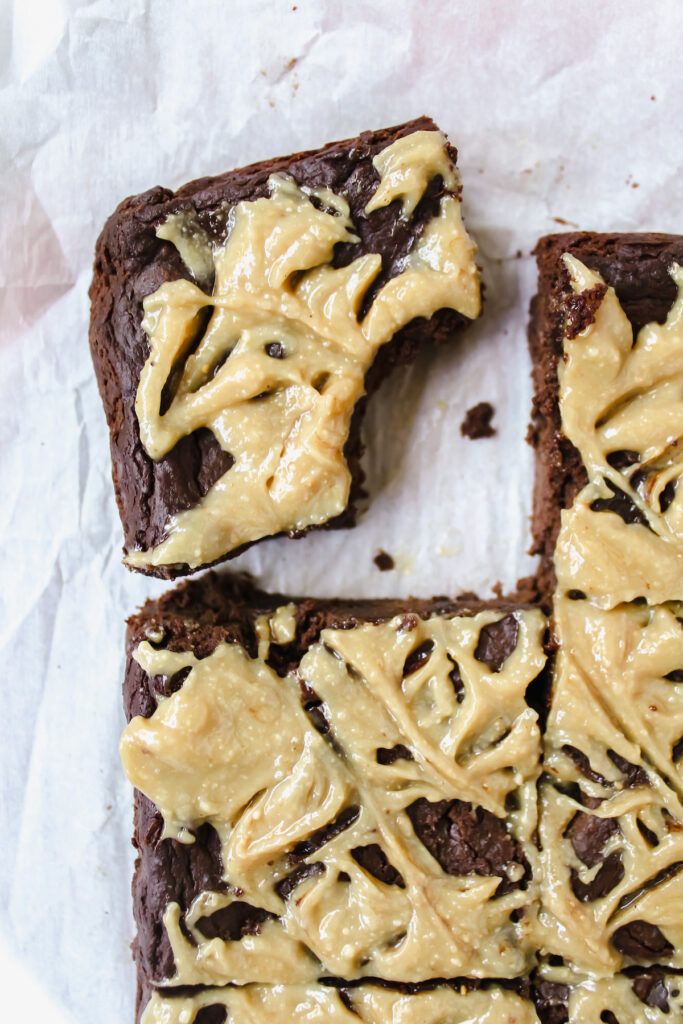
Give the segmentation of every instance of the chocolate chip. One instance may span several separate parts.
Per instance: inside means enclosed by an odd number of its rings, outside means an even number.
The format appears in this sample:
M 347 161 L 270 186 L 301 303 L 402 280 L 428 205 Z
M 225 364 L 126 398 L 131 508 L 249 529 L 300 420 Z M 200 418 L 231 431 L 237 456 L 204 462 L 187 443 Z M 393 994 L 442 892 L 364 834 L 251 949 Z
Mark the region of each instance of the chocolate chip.
M 197 929 L 208 939 L 220 938 L 224 941 L 238 941 L 246 935 L 256 935 L 260 933 L 262 923 L 269 919 L 275 919 L 275 915 L 261 908 L 254 907 L 245 902 L 237 901 L 206 916 L 201 917 L 197 922 Z
M 669 1013 L 668 992 L 661 973 L 653 971 L 644 974 L 636 978 L 632 985 L 632 990 L 641 1002 L 651 1007 L 660 1009 L 665 1013 Z
M 492 672 L 498 673 L 507 659 L 516 648 L 519 629 L 517 620 L 514 615 L 510 614 L 499 620 L 484 626 L 480 632 L 477 646 L 474 655 L 477 660 L 487 665 Z
M 325 735 L 329 733 L 330 725 L 328 720 L 325 714 L 323 702 L 319 700 L 308 701 L 303 707 L 314 727 L 320 734 Z
M 588 867 L 593 867 L 602 860 L 602 850 L 612 835 L 621 831 L 618 822 L 615 818 L 603 818 L 583 812 L 579 812 L 575 815 L 565 832 L 565 836 L 569 839 L 578 858 Z
M 413 754 L 404 744 L 397 744 L 391 748 L 379 747 L 376 751 L 376 760 L 378 764 L 385 765 L 391 765 L 400 759 L 404 759 L 410 761 L 414 760 Z
M 193 1024 L 223 1024 L 227 1019 L 227 1010 L 225 1006 L 221 1004 L 214 1004 L 200 1008 L 194 1019 Z
M 626 779 L 626 784 L 627 788 L 649 787 L 649 779 L 647 774 L 643 768 L 631 763 L 613 750 L 609 749 L 607 752 L 609 758 Z
M 464 689 L 464 684 L 461 675 L 459 666 L 449 653 L 446 654 L 453 667 L 449 673 L 449 678 L 453 685 L 456 696 L 457 702 L 461 703 L 464 699 L 465 694 Z
M 606 456 L 606 461 L 611 467 L 620 471 L 630 466 L 639 462 L 641 454 L 633 450 L 623 449 L 625 450 L 617 450 L 610 453 Z
M 525 888 L 530 869 L 520 845 L 508 834 L 504 821 L 485 809 L 460 800 L 430 802 L 421 797 L 406 809 L 417 836 L 446 873 L 454 875 L 476 874 L 486 876 L 496 875 L 502 878 L 495 895 L 500 895 L 518 888 Z M 515 863 L 523 867 L 523 875 L 517 883 L 509 880 L 506 869 Z
M 666 485 L 662 491 L 659 500 L 660 511 L 663 513 L 668 509 L 674 499 L 676 492 L 676 481 L 670 480 Z
M 572 869 L 570 875 L 571 888 L 578 900 L 584 903 L 591 902 L 604 897 L 615 888 L 624 877 L 624 869 L 621 851 L 617 850 L 611 852 L 605 859 L 595 876 L 588 883 L 584 883 L 580 878 L 576 870 Z
M 355 804 L 344 809 L 334 821 L 313 832 L 308 838 L 296 844 L 289 856 L 290 863 L 296 863 L 305 859 L 335 837 L 340 834 L 353 824 L 360 814 L 360 807 Z
M 626 524 L 641 524 L 649 529 L 648 520 L 628 495 L 609 480 L 604 480 L 605 484 L 612 493 L 612 497 L 595 499 L 590 506 L 591 510 L 598 512 L 608 511 L 617 514 Z
M 276 884 L 275 889 L 277 893 L 283 900 L 287 899 L 298 885 L 305 879 L 325 872 L 325 865 L 320 862 L 315 862 L 311 864 L 304 863 L 300 865 Z
M 405 888 L 405 883 L 400 873 L 388 860 L 384 851 L 379 844 L 375 843 L 355 848 L 350 851 L 354 860 L 372 876 L 387 885 L 395 885 L 401 888 Z
M 653 847 L 659 846 L 659 840 L 656 834 L 649 829 L 639 818 L 636 819 L 636 824 L 640 833 L 648 844 Z
M 611 941 L 618 952 L 635 960 L 655 960 L 661 957 L 670 955 L 673 951 L 673 947 L 657 926 L 642 920 L 636 920 L 622 926 L 615 931 L 611 937 Z
M 545 1024 L 565 1024 L 568 1020 L 568 1003 L 570 991 L 568 985 L 557 982 L 536 979 L 533 984 L 533 998 L 540 1020 Z
M 568 744 L 564 744 L 561 749 L 564 754 L 569 757 L 583 776 L 591 781 L 610 788 L 611 783 L 603 776 L 591 768 L 589 759 L 582 751 Z
M 403 668 L 403 676 L 406 677 L 419 669 L 426 663 L 434 647 L 434 642 L 431 640 L 426 640 L 419 645 L 409 654 L 405 660 Z
M 269 357 L 280 360 L 285 358 L 285 350 L 281 342 L 277 341 L 266 343 L 265 348 L 265 352 Z
M 586 599 L 586 595 L 583 591 L 576 589 L 572 589 L 567 592 L 567 597 L 571 600 L 575 601 L 578 600 L 582 600 Z

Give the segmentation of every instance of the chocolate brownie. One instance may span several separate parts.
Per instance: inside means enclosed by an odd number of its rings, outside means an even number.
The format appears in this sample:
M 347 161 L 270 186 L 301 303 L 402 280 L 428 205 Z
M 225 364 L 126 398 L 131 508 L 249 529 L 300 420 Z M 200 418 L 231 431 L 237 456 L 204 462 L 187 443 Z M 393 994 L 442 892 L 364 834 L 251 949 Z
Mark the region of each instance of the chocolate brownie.
M 294 600 L 258 591 L 246 577 L 209 574 L 149 602 L 129 620 L 124 702 L 129 724 L 121 744 L 126 770 L 135 785 L 135 844 L 138 852 L 133 887 L 139 996 L 145 1002 L 153 989 L 185 991 L 181 986 L 274 983 L 303 986 L 330 977 L 418 984 L 440 977 L 523 978 L 535 960 L 530 928 L 536 914 L 535 792 L 540 735 L 525 692 L 545 670 L 545 619 L 538 611 L 503 602 L 440 598 L 429 601 Z M 241 737 L 233 753 L 229 736 Z
M 591 323 L 603 293 L 602 286 L 580 296 L 573 293 L 568 272 L 562 261 L 563 254 L 569 253 L 602 277 L 604 284 L 614 289 L 635 334 L 647 323 L 663 323 L 676 297 L 676 286 L 669 272 L 672 263 L 683 263 L 683 237 L 663 234 L 604 234 L 577 232 L 547 236 L 539 240 L 535 251 L 539 272 L 538 293 L 531 302 L 529 335 L 534 391 L 532 423 L 529 436 L 536 450 L 536 479 L 532 530 L 534 541 L 532 552 L 541 555 L 537 580 L 539 596 L 548 609 L 555 584 L 553 558 L 560 522 L 560 511 L 570 506 L 575 496 L 588 480 L 577 450 L 562 432 L 559 407 L 557 366 L 563 355 L 563 337 L 566 320 L 574 336 Z M 604 499 L 615 505 L 621 504 L 621 514 L 628 517 L 634 510 L 619 494 Z M 612 453 L 613 465 L 627 465 L 634 453 L 626 451 Z
M 98 240 L 91 294 L 90 347 L 110 431 L 114 486 L 124 532 L 125 561 L 129 568 L 170 579 L 233 556 L 256 541 L 281 532 L 297 537 L 311 528 L 352 525 L 362 486 L 360 425 L 366 400 L 395 365 L 408 364 L 427 342 L 447 342 L 479 312 L 479 280 L 472 246 L 462 226 L 455 150 L 428 117 L 396 127 L 362 134 L 357 138 L 189 183 L 175 192 L 159 187 L 125 200 L 108 220 Z

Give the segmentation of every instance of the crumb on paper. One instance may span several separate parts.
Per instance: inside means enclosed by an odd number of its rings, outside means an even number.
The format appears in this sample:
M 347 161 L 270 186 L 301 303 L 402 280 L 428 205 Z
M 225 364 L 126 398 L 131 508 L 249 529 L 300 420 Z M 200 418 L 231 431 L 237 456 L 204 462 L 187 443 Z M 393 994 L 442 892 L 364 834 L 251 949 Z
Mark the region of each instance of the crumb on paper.
M 379 549 L 373 560 L 378 569 L 383 572 L 393 570 L 395 567 L 395 563 L 393 557 L 382 549 Z
M 515 254 L 515 258 L 518 259 L 522 258 L 523 254 L 521 249 L 517 249 L 516 253 Z
M 561 217 L 553 217 L 552 220 L 557 223 L 562 225 L 567 226 L 573 227 L 578 229 L 578 224 L 574 223 L 576 222 L 569 221 Z
M 473 440 L 495 436 L 496 431 L 491 422 L 495 412 L 494 407 L 488 402 L 480 402 L 468 409 L 460 427 L 461 435 Z
M 639 188 L 639 183 L 637 182 L 632 182 L 631 184 L 631 188 Z
M 650 98 L 651 101 L 655 101 L 656 100 L 656 96 L 655 95 L 651 95 Z
M 441 413 L 446 413 L 448 409 L 448 404 L 442 399 L 436 399 L 436 405 Z

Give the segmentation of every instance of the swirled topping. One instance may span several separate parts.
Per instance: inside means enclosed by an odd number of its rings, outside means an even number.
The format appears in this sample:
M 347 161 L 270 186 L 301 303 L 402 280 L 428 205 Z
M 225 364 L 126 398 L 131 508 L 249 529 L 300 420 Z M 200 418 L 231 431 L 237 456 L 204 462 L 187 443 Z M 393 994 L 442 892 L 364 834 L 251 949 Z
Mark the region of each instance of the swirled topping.
M 564 256 L 573 286 L 564 338 L 565 360 L 558 370 L 563 431 L 579 451 L 590 480 L 563 516 L 555 554 L 557 589 L 554 601 L 554 631 L 560 646 L 555 665 L 552 705 L 545 736 L 545 776 L 541 787 L 542 897 L 547 949 L 581 969 L 606 978 L 624 966 L 655 963 L 683 967 L 683 629 L 681 623 L 683 588 L 683 494 L 677 484 L 683 465 L 676 449 L 683 434 L 683 407 L 680 381 L 683 368 L 683 271 L 677 265 L 670 269 L 680 293 L 664 324 L 647 324 L 636 338 L 613 290 L 572 256 Z M 582 1008 L 594 1005 L 591 985 L 576 997 Z
M 222 644 L 206 659 L 140 645 L 135 656 L 147 674 L 171 676 L 190 669 L 179 691 L 161 701 L 150 719 L 132 719 L 120 745 L 127 775 L 163 813 L 166 837 L 191 843 L 201 825 L 211 824 L 220 839 L 224 889 L 200 894 L 185 915 L 173 900 L 163 914 L 177 969 L 169 984 L 292 983 L 328 975 L 418 981 L 439 977 L 513 977 L 525 971 L 532 955 L 536 899 L 534 831 L 540 739 L 535 712 L 525 702 L 526 689 L 543 667 L 544 617 L 537 611 L 485 612 L 473 617 L 419 619 L 401 616 L 389 622 L 323 631 L 293 674 L 280 679 L 268 666 L 262 629 L 261 657 L 251 658 L 237 644 Z M 238 903 L 258 912 L 259 926 L 234 942 L 222 929 Z M 288 616 L 277 613 L 273 636 Z
M 381 180 L 368 208 L 369 213 L 400 199 L 404 217 L 411 215 L 432 178 L 439 176 L 449 191 L 440 199 L 438 215 L 428 221 L 405 259 L 400 273 L 381 286 L 362 319 L 365 298 L 382 268 L 382 256 L 370 252 L 341 267 L 333 264 L 336 246 L 358 242 L 346 199 L 329 191 L 302 188 L 285 175 L 272 175 L 269 197 L 238 203 L 229 213 L 227 239 L 215 247 L 187 211 L 170 217 L 156 233 L 174 244 L 197 283 L 185 279 L 167 282 L 144 300 L 144 325 L 150 352 L 141 374 L 135 404 L 142 443 L 151 459 L 160 459 L 190 433 L 206 427 L 234 461 L 196 506 L 176 514 L 167 525 L 166 537 L 152 550 L 131 552 L 125 560 L 135 567 L 179 563 L 194 567 L 214 561 L 241 545 L 283 531 L 298 531 L 341 514 L 349 499 L 350 473 L 343 453 L 354 407 L 364 392 L 365 376 L 379 348 L 410 321 L 448 307 L 474 319 L 480 310 L 479 274 L 474 261 L 475 248 L 462 225 L 457 179 L 441 132 L 416 132 L 392 144 L 374 158 Z

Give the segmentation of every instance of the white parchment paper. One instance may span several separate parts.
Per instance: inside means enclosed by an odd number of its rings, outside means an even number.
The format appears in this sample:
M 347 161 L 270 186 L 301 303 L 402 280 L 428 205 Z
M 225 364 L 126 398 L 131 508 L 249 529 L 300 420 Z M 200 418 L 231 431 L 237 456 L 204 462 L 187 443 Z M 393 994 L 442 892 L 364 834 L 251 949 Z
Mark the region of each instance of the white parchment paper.
M 466 220 L 479 245 L 486 285 L 486 315 L 459 345 L 424 355 L 411 371 L 397 374 L 374 400 L 365 428 L 371 508 L 355 531 L 267 542 L 231 564 L 252 570 L 266 587 L 320 595 L 426 595 L 472 589 L 487 595 L 498 579 L 507 589 L 534 566 L 526 554 L 533 468 L 524 437 L 531 399 L 524 326 L 535 273 L 528 254 L 539 234 L 570 228 L 683 232 L 683 201 L 680 63 L 683 8 L 676 0 L 575 3 L 409 0 L 173 2 L 158 0 L 3 0 L 0 4 L 0 490 L 2 801 L 0 805 L 0 992 L 7 1020 L 132 1023 L 135 976 L 130 961 L 130 794 L 117 757 L 124 617 L 161 585 L 125 572 L 120 563 L 121 535 L 111 487 L 107 432 L 87 349 L 88 289 L 95 235 L 120 198 L 159 183 L 175 187 L 187 180 L 429 113 L 459 147 Z M 482 399 L 495 405 L 496 438 L 472 442 L 459 436 L 464 410 Z M 395 556 L 397 570 L 381 574 L 371 561 L 380 547 Z

